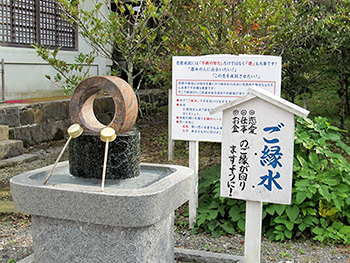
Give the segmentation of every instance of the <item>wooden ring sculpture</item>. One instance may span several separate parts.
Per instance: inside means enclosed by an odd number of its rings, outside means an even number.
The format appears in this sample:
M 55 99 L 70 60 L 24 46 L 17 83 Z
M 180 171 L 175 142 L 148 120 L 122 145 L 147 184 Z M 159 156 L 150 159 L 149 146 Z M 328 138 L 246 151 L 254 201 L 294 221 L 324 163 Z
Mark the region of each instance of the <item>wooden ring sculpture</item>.
M 119 77 L 111 76 L 99 76 L 95 77 L 91 77 L 84 80 L 77 86 L 71 98 L 69 110 L 72 121 L 72 123 L 79 123 L 85 131 L 100 132 L 100 130 L 106 127 L 111 127 L 118 133 L 122 133 L 130 130 L 136 121 L 138 109 L 138 105 L 136 96 L 130 85 Z M 93 103 L 97 93 L 102 90 L 106 92 L 113 98 L 115 106 L 115 113 L 111 122 L 106 126 L 99 122 L 94 113 L 93 107 Z

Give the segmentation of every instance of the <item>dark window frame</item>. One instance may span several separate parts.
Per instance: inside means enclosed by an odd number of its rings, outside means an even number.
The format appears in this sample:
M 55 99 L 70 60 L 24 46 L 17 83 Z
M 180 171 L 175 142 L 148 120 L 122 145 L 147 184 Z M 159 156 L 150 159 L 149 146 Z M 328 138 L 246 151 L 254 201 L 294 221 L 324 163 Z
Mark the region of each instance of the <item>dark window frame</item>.
M 63 50 L 77 50 L 78 46 L 78 33 L 77 26 L 73 25 L 62 17 L 63 12 L 61 9 L 57 0 L 0 0 L 0 46 L 23 47 L 29 47 L 33 44 L 37 44 L 46 48 L 55 49 L 59 48 Z

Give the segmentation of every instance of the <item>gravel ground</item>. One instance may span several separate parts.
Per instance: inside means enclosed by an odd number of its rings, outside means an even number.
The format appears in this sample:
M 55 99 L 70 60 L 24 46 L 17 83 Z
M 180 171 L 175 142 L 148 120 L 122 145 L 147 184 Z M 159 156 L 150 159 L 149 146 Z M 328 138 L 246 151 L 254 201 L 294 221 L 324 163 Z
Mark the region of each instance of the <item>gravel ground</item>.
M 331 262 L 350 262 L 350 248 L 342 245 L 332 245 L 322 244 L 311 240 L 279 242 L 269 242 L 264 238 L 262 238 L 261 257 L 261 262 L 318 262 L 322 263 Z M 30 217 L 22 214 L 10 214 L 6 215 L 2 214 L 0 217 L 0 225 L 1 229 L 0 240 L 0 262 L 11 263 L 21 259 L 33 253 L 32 246 L 32 240 L 30 230 Z M 189 230 L 185 227 L 181 227 L 175 221 L 175 246 L 177 247 L 200 250 L 231 254 L 243 256 L 244 244 L 244 236 L 237 234 L 230 236 L 223 236 L 219 238 L 214 238 L 207 234 L 202 233 L 195 235 L 191 235 Z M 40 145 L 26 149 L 27 153 L 33 153 L 37 155 L 38 159 L 30 163 L 19 165 L 15 167 L 11 167 L 0 169 L 0 186 L 5 189 L 8 184 L 8 180 L 15 175 L 26 171 L 52 164 L 60 151 L 64 141 L 60 141 Z M 63 156 L 63 160 L 67 159 L 67 156 Z
M 270 242 L 263 238 L 262 237 L 261 256 L 261 262 L 285 262 L 283 263 L 296 262 L 300 263 L 309 262 L 329 263 L 334 262 L 350 262 L 350 248 L 343 246 L 321 244 L 311 240 L 297 242 L 293 241 L 281 242 Z M 203 250 L 215 252 L 224 253 L 241 256 L 244 254 L 244 236 L 237 234 L 233 236 L 223 236 L 219 238 L 214 238 L 206 234 L 191 235 L 189 230 L 175 231 L 175 246 L 191 249 Z
M 269 242 L 263 237 L 261 251 L 261 262 L 301 262 L 299 263 L 310 262 L 328 263 L 335 262 L 350 262 L 350 248 L 339 245 L 327 245 L 308 240 L 300 242 Z M 0 222 L 1 231 L 0 240 L 0 262 L 6 263 L 11 259 L 19 260 L 33 253 L 32 246 L 32 240 L 30 230 L 30 218 L 19 214 L 4 217 Z M 244 236 L 237 234 L 233 236 L 223 236 L 219 238 L 214 238 L 206 234 L 191 235 L 189 230 L 185 229 L 175 230 L 175 245 L 176 247 L 224 253 L 243 256 L 244 242 Z

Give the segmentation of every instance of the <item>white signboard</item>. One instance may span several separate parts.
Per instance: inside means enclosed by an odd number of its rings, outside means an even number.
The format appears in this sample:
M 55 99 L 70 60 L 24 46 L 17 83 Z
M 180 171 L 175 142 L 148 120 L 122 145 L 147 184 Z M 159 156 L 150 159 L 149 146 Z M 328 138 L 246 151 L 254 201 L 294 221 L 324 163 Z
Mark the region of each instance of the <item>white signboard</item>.
M 290 204 L 291 200 L 293 165 L 294 135 L 294 114 L 259 98 L 254 98 L 236 106 L 224 110 L 224 115 L 222 147 L 221 188 L 221 197 L 227 197 L 255 201 L 284 204 Z
M 173 57 L 173 65 L 172 124 L 172 140 L 209 141 L 220 142 L 222 135 L 222 113 L 218 113 L 214 115 L 208 114 L 211 109 L 247 94 L 248 87 L 257 86 L 280 97 L 281 83 L 281 57 L 252 55 L 242 55 L 238 56 L 230 55 L 207 55 L 209 56 L 187 57 Z

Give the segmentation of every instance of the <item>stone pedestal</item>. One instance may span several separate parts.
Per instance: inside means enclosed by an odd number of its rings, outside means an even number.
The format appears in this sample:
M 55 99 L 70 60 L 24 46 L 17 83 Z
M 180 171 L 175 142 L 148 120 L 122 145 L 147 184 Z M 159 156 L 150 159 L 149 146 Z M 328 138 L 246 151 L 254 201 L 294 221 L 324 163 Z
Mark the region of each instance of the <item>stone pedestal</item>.
M 109 147 L 106 172 L 106 179 L 124 179 L 139 176 L 140 162 L 140 133 L 135 129 L 118 135 L 114 141 L 109 143 Z M 99 133 L 88 133 L 86 132 L 71 141 L 69 147 L 69 170 L 72 175 L 87 178 L 96 178 L 101 179 L 102 175 L 105 144 L 100 138 Z
M 141 164 L 140 176 L 134 178 L 118 180 L 106 180 L 104 193 L 100 188 L 100 180 L 87 178 L 75 177 L 69 174 L 68 161 L 58 164 L 47 185 L 42 185 L 51 167 L 51 166 L 18 175 L 12 178 L 10 182 L 12 195 L 16 210 L 24 213 L 31 214 L 33 219 L 32 225 L 34 254 L 30 262 L 41 263 L 83 262 L 92 263 L 98 262 L 109 263 L 121 262 L 126 263 L 168 263 L 174 261 L 173 226 L 173 211 L 188 200 L 193 180 L 193 170 L 186 167 L 169 165 Z
M 165 263 L 174 262 L 173 231 L 173 213 L 172 213 L 160 221 L 149 226 L 137 227 L 133 228 L 110 226 L 95 224 L 87 224 L 82 222 L 58 219 L 48 217 L 32 216 L 32 229 L 34 256 L 34 262 L 45 262 L 55 263 L 70 262 L 75 263 L 82 262 L 87 263 L 106 262 L 141 263 L 158 263 L 163 262 Z

